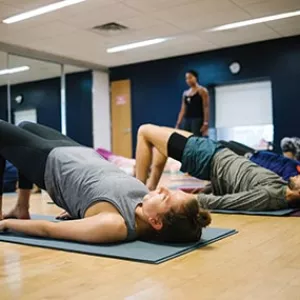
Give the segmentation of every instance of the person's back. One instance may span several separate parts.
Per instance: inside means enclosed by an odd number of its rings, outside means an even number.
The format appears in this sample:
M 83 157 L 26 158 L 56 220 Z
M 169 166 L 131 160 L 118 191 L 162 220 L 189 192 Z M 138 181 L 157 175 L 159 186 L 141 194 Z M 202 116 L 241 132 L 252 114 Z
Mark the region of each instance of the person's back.
M 285 200 L 285 196 L 287 185 L 288 184 L 273 172 L 262 167 L 254 163 L 243 157 L 234 154 L 231 150 L 224 149 L 215 154 L 212 162 L 211 179 L 213 194 L 216 196 L 225 196 L 225 198 L 219 198 L 214 202 L 212 199 L 209 204 L 209 208 L 215 208 L 231 196 L 231 201 L 228 201 L 228 209 L 253 210 L 273 210 L 287 208 L 287 204 Z
M 262 167 L 263 167 L 275 173 L 281 177 L 286 181 L 291 177 L 299 175 L 300 167 L 300 162 L 297 161 L 271 152 L 265 151 L 258 151 L 251 156 L 250 160 L 255 163 Z
M 148 189 L 138 180 L 128 175 L 114 165 L 110 163 L 103 158 L 92 149 L 84 147 L 61 147 L 53 150 L 49 155 L 46 169 L 45 178 L 47 190 L 57 205 L 65 209 L 75 218 L 83 218 L 87 209 L 96 202 L 101 201 L 105 201 L 111 203 L 117 208 L 124 219 L 128 228 L 128 240 L 136 238 L 135 227 L 135 208 L 141 203 L 144 196 L 148 193 Z

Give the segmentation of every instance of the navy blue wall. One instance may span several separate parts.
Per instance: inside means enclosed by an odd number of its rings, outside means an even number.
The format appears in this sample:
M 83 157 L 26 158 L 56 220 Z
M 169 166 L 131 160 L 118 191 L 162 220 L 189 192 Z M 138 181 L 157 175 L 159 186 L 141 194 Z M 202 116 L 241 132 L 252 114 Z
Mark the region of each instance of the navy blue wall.
M 5 86 L 1 86 L 0 89 L 0 119 L 5 120 L 7 120 L 7 87 Z
M 92 125 L 92 74 L 90 70 L 87 72 L 83 72 L 71 74 L 67 74 L 66 79 L 67 122 L 67 131 L 69 136 L 83 145 L 93 146 Z M 11 95 L 13 100 L 18 95 L 23 95 L 24 99 L 23 103 L 19 105 L 14 101 L 12 101 L 12 111 L 30 109 L 36 109 L 39 123 L 53 128 L 60 131 L 61 129 L 60 84 L 60 78 L 53 78 L 44 80 L 14 85 L 11 88 Z M 0 119 L 6 119 L 7 112 L 6 87 L 0 87 Z
M 133 136 L 133 145 L 135 149 L 137 128 L 142 124 L 149 122 L 169 126 L 174 126 L 180 109 L 182 92 L 185 88 L 184 75 L 188 69 L 196 69 L 200 75 L 200 82 L 211 89 L 216 85 L 226 84 L 241 81 L 251 81 L 266 78 L 272 80 L 273 94 L 274 128 L 274 135 L 275 149 L 278 150 L 280 139 L 285 136 L 300 136 L 300 46 L 300 36 L 296 37 L 288 38 L 257 43 L 184 56 L 119 67 L 111 68 L 111 80 L 130 79 L 132 84 L 132 114 Z M 228 65 L 237 60 L 242 66 L 241 72 L 237 75 L 231 75 Z
M 60 78 L 52 78 L 54 79 L 49 79 L 19 84 L 11 86 L 12 108 L 12 112 L 21 110 L 32 109 L 37 109 L 37 117 L 38 123 L 48 126 L 60 131 L 61 129 L 60 106 Z M 14 100 L 17 95 L 23 95 L 24 100 L 21 104 L 17 104 Z
M 93 136 L 92 113 L 92 72 L 84 72 L 71 74 L 67 75 L 66 80 L 66 87 L 67 109 L 67 134 L 72 138 L 82 144 L 92 147 L 93 145 Z

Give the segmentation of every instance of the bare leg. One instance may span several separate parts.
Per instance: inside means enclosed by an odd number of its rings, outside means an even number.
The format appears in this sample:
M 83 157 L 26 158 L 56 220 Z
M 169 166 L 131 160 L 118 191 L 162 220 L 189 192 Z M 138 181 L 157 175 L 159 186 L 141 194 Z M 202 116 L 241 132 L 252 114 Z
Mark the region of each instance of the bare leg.
M 154 125 L 148 124 L 150 125 L 142 125 L 139 129 L 138 136 L 138 140 L 136 154 L 136 177 L 144 183 L 146 183 L 148 176 L 149 171 L 152 160 L 152 147 L 155 147 L 163 156 L 168 157 L 168 142 L 171 135 L 176 132 L 186 137 L 192 136 L 192 133 L 186 131 L 165 127 L 161 127 Z
M 29 202 L 31 191 L 32 190 L 24 189 L 19 189 L 18 196 L 17 204 L 16 205 L 9 213 L 4 215 L 4 219 L 12 218 L 23 219 L 30 219 L 29 208 Z
M 167 157 L 159 152 L 156 148 L 153 148 L 153 163 L 152 161 L 150 176 L 147 183 L 147 188 L 148 186 L 149 190 L 155 190 L 158 184 L 164 169 L 165 165 L 167 161 Z

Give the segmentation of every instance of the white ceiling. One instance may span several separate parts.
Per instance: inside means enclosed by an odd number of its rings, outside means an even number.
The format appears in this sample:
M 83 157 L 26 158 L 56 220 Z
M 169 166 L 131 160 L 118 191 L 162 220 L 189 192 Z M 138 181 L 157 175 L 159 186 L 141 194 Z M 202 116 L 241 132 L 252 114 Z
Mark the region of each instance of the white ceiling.
M 43 61 L 35 60 L 17 56 L 11 55 L 9 57 L 9 68 L 13 68 L 23 66 L 27 66 L 31 68 L 28 71 L 12 74 L 9 76 L 9 80 L 10 84 L 14 84 L 35 81 L 49 78 L 60 77 L 61 73 L 61 67 L 60 65 L 47 62 Z M 0 52 L 0 70 L 7 68 L 7 56 L 5 52 Z M 83 71 L 84 69 L 73 66 L 65 65 L 65 73 L 71 73 Z M 8 76 L 2 75 L 0 78 L 0 86 L 6 85 L 8 81 Z
M 300 9 L 300 0 L 88 0 L 82 3 L 65 8 L 61 10 L 18 23 L 8 25 L 0 24 L 0 41 L 17 45 L 106 66 L 113 66 L 155 59 L 215 49 L 230 46 L 300 34 L 300 17 L 293 18 L 261 24 L 223 32 L 205 32 L 205 29 L 224 24 L 264 16 Z M 1 19 L 50 3 L 57 2 L 57 0 L 0 0 L 0 15 Z M 126 52 L 111 54 L 106 53 L 106 48 L 137 41 L 159 37 L 170 37 L 177 37 L 165 43 L 155 45 Z M 129 31 L 116 34 L 102 34 L 93 32 L 90 28 L 108 22 L 117 22 L 129 27 Z

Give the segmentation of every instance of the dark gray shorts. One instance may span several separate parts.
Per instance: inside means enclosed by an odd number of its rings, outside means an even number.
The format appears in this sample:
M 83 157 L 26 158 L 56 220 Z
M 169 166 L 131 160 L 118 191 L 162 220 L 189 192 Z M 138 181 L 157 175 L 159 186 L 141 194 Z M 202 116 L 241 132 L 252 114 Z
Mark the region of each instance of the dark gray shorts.
M 168 144 L 168 156 L 169 156 L 181 162 L 182 164 L 181 171 L 186 172 L 195 177 L 204 180 L 210 180 L 211 168 L 211 163 L 214 156 L 217 152 L 224 148 L 222 145 L 208 138 L 197 137 L 193 136 L 186 138 L 177 133 L 171 134 Z

